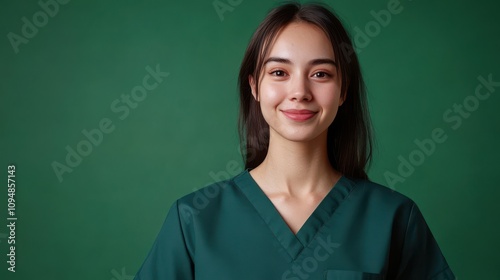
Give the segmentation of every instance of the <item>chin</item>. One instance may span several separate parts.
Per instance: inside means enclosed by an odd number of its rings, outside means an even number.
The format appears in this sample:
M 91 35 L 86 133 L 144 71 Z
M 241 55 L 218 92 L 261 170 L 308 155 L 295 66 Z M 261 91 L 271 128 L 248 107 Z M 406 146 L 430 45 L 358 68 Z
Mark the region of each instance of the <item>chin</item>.
M 295 131 L 277 132 L 275 130 L 275 133 L 285 140 L 291 141 L 294 142 L 308 142 L 314 140 L 320 135 L 322 134 L 321 132 L 313 131 L 308 131 L 300 130 L 300 129 Z

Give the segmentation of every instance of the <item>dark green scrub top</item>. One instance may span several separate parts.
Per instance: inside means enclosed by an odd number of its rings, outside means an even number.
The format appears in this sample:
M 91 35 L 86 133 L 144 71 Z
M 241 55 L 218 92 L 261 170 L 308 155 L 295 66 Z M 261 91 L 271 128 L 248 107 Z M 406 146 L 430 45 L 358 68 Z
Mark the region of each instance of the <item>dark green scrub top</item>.
M 433 236 L 416 204 L 409 198 L 388 188 L 367 180 L 352 179 L 342 176 L 296 234 L 291 231 L 270 200 L 257 184 L 247 169 L 232 178 L 212 184 L 178 199 L 171 207 L 163 225 L 147 257 L 134 280 L 247 280 L 301 280 L 305 279 L 350 280 L 372 279 L 431 280 L 455 279 Z

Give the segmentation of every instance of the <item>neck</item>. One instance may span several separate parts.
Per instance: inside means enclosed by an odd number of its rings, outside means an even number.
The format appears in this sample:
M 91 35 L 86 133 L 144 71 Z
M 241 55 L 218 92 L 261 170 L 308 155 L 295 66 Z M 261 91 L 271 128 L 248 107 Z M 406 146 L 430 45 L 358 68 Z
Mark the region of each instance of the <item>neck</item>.
M 332 167 L 329 161 L 327 153 L 327 131 L 314 139 L 307 141 L 292 141 L 285 139 L 271 131 L 268 152 L 263 162 L 252 172 L 258 176 L 268 187 L 270 192 L 283 193 L 292 196 L 301 196 L 310 193 L 327 192 L 342 175 Z

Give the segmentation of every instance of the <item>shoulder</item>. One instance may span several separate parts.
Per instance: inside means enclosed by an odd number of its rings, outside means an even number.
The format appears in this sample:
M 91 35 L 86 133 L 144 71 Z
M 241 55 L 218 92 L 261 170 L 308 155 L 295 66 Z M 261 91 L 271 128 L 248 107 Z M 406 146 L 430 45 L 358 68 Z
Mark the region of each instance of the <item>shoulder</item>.
M 359 188 L 373 196 L 379 197 L 384 197 L 388 199 L 391 199 L 399 201 L 410 202 L 408 201 L 414 202 L 409 197 L 401 193 L 386 186 L 370 180 L 360 179 L 350 179 L 355 182 Z
M 403 209 L 410 210 L 416 206 L 414 201 L 407 196 L 399 192 L 389 188 L 383 185 L 370 180 L 363 179 L 349 178 L 344 177 L 346 182 L 351 185 L 351 192 L 348 199 L 359 201 L 367 208 L 379 208 L 380 210 L 395 211 Z
M 372 224 L 375 220 L 378 230 L 383 230 L 390 231 L 389 235 L 396 239 L 395 242 L 401 245 L 408 231 L 414 228 L 426 229 L 426 225 L 425 220 L 414 200 L 399 192 L 391 189 L 385 186 L 369 180 L 353 179 L 349 179 L 348 182 L 352 184 L 351 191 L 342 205 L 344 213 L 347 213 L 360 224 Z
M 230 178 L 211 183 L 199 189 L 185 195 L 177 199 L 176 203 L 180 214 L 185 216 L 190 214 L 197 216 L 203 213 L 213 213 L 216 209 L 220 209 L 222 203 L 229 200 L 234 200 L 234 197 L 238 195 L 239 192 L 235 182 L 243 173 L 243 171 L 238 174 Z

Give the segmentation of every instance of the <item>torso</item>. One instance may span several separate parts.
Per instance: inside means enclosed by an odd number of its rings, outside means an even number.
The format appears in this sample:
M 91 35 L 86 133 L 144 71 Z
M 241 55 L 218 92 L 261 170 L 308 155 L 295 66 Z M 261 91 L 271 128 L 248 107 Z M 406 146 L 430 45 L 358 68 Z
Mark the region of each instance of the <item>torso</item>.
M 319 197 L 295 198 L 285 197 L 282 195 L 267 195 L 275 207 L 289 227 L 294 234 L 296 234 L 311 215 L 324 197 Z
M 306 197 L 291 197 L 287 194 L 274 192 L 267 188 L 263 180 L 255 170 L 251 170 L 250 173 L 260 187 L 273 204 L 276 209 L 294 234 L 298 234 L 297 233 L 311 215 L 327 194 L 332 189 L 326 189 L 319 193 L 314 194 L 310 194 Z

